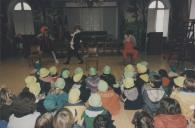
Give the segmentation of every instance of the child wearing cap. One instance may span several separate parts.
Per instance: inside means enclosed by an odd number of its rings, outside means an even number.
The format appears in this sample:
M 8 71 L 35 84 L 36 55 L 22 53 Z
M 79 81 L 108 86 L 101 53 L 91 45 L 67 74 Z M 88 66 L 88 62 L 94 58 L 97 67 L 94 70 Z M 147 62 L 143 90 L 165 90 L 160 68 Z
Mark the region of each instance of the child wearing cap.
M 110 87 L 118 94 L 120 95 L 121 91 L 120 93 L 120 87 L 113 87 L 116 85 L 116 81 L 115 77 L 111 72 L 111 67 L 107 65 L 105 65 L 103 69 L 103 73 L 100 77 L 100 79 L 101 79 L 107 82 L 109 86 Z
M 123 93 L 122 94 L 122 99 L 124 103 L 124 109 L 128 110 L 132 110 L 141 109 L 143 106 L 143 102 L 142 95 L 138 90 L 137 86 L 135 86 L 134 79 L 130 77 L 129 78 L 125 78 L 123 81 L 123 85 L 122 85 L 124 89 Z
M 92 93 L 90 97 L 88 103 L 89 101 L 89 106 L 84 112 L 82 116 L 83 120 L 84 118 L 83 126 L 86 128 L 93 128 L 94 119 L 99 115 L 101 114 L 105 114 L 104 115 L 109 113 L 102 105 L 101 97 L 100 95 L 96 93 Z
M 144 85 L 142 89 L 142 94 L 144 103 L 144 107 L 143 108 L 150 116 L 154 116 L 159 108 L 160 106 L 160 102 L 165 96 L 166 98 L 166 94 L 163 88 L 162 87 L 162 83 L 161 79 L 159 75 L 155 75 L 150 77 L 150 82 L 149 82 L 145 84 Z
M 56 66 L 52 66 L 49 68 L 49 72 L 51 73 L 49 73 L 52 78 L 52 81 L 55 82 L 59 76 L 58 75 L 58 71 Z
M 148 79 L 149 81 L 149 76 L 148 75 L 149 71 L 147 67 L 147 63 L 143 62 L 145 63 L 139 62 L 141 63 L 137 63 L 136 67 L 137 71 L 137 75 L 135 83 L 135 84 L 138 88 L 140 92 L 144 84 L 149 82 Z
M 118 95 L 114 92 L 112 88 L 109 89 L 108 83 L 106 81 L 102 80 L 100 80 L 98 84 L 98 90 L 102 100 L 102 106 L 106 109 L 112 114 L 110 115 L 117 115 L 120 111 L 120 100 Z
M 74 75 L 77 74 L 81 73 L 82 74 L 83 74 L 81 79 L 80 82 L 82 85 L 86 86 L 86 81 L 85 83 L 86 76 L 82 68 L 81 67 L 77 67 L 74 71 Z
M 66 86 L 64 87 L 64 91 L 68 93 L 69 93 L 69 91 L 72 87 L 74 83 L 73 79 L 70 75 L 70 73 L 68 69 L 64 68 L 65 69 L 62 69 L 61 73 L 61 77 L 65 80 Z
M 55 87 L 51 89 L 46 97 L 44 101 L 44 107 L 45 107 L 47 111 L 55 111 L 57 109 L 64 107 L 65 103 L 66 104 L 68 100 L 68 94 L 65 92 L 63 90 L 65 86 L 65 82 L 63 78 L 58 78 L 55 83 L 54 86 Z
M 41 88 L 40 83 L 38 83 L 36 78 L 33 76 L 28 76 L 25 78 L 25 82 L 26 86 L 23 90 L 24 91 L 28 91 L 35 95 L 36 100 L 35 103 L 36 101 L 36 106 L 37 112 L 43 113 L 47 111 L 46 110 L 43 105 L 44 99 L 45 99 L 45 95 L 44 94 L 40 94 L 41 90 Z
M 190 118 L 192 115 L 192 110 L 190 108 L 191 105 L 194 105 L 195 91 L 195 79 L 194 79 L 190 77 L 179 76 L 173 79 L 174 83 L 178 88 L 173 91 L 171 95 L 171 97 L 177 100 L 178 100 L 181 105 L 181 109 L 183 113 L 186 117 L 186 118 Z
M 81 71 L 80 73 L 76 73 L 73 77 L 74 84 L 73 84 L 72 88 L 78 88 L 80 91 L 81 92 L 80 99 L 85 103 L 88 99 L 91 93 L 91 90 L 88 88 L 86 88 L 86 84 L 85 86 L 82 79 L 83 78 L 83 74 Z
M 87 89 L 88 87 L 91 91 L 93 93 L 97 92 L 97 86 L 100 79 L 100 78 L 97 74 L 97 72 L 95 68 L 93 67 L 92 66 L 89 70 L 89 75 L 86 79 L 86 81 L 85 79 L 86 83 Z
M 51 83 L 53 83 L 52 78 L 49 74 L 50 73 L 48 69 L 46 68 L 41 68 L 39 74 L 38 82 L 40 83 L 41 89 L 41 94 L 43 94 L 47 95 L 47 94 L 51 88 Z
M 80 99 L 80 95 L 81 93 L 79 89 L 77 88 L 72 88 L 69 93 L 68 98 L 68 103 L 65 104 L 65 108 L 69 109 L 73 114 L 75 118 L 75 122 L 76 122 L 81 125 L 82 125 L 82 120 L 81 118 L 82 114 L 86 108 L 84 104 Z

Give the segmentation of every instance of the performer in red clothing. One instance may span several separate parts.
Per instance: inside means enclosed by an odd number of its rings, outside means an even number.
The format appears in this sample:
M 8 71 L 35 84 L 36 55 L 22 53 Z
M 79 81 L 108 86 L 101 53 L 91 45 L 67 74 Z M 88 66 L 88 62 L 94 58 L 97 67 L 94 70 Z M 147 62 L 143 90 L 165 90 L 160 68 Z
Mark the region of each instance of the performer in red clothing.
M 135 42 L 135 37 L 133 35 L 129 34 L 125 34 L 124 44 L 123 55 L 124 60 L 128 60 L 127 59 L 129 55 L 133 57 L 132 58 L 133 60 L 137 60 L 139 58 L 139 54 L 138 50 L 135 49 L 136 41 Z

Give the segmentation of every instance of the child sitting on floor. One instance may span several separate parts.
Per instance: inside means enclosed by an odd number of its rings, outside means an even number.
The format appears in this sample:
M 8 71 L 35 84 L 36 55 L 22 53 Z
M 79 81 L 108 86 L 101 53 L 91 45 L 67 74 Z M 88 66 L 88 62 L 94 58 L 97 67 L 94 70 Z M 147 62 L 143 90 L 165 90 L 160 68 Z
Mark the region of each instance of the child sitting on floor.
M 53 83 L 52 78 L 53 77 L 49 76 L 49 70 L 46 68 L 41 68 L 39 74 L 38 82 L 40 83 L 41 89 L 41 93 L 47 95 L 47 94 L 51 88 L 51 83 Z
M 58 71 L 56 66 L 51 66 L 49 69 L 50 75 L 52 78 L 53 82 L 55 82 L 59 76 L 58 75 Z
M 72 87 L 74 82 L 71 76 L 70 77 L 70 73 L 68 69 L 64 68 L 63 70 L 62 68 L 61 77 L 65 80 L 66 86 L 64 87 L 64 91 L 68 93 L 69 93 L 69 91 Z
M 47 111 L 55 111 L 57 109 L 64 107 L 65 103 L 66 104 L 68 100 L 68 94 L 65 92 L 63 90 L 65 86 L 65 82 L 64 79 L 60 78 L 58 78 L 54 85 L 54 88 L 50 89 L 50 90 L 44 101 L 44 107 L 45 107 Z
M 88 99 L 91 93 L 91 91 L 88 87 L 87 89 L 86 86 L 83 82 L 82 77 L 83 79 L 83 73 L 81 72 L 82 73 L 78 73 L 73 76 L 73 79 L 74 83 L 72 87 L 73 88 L 78 88 L 79 89 L 81 93 L 80 98 L 84 103 L 87 102 Z
M 156 116 L 154 118 L 154 127 L 157 128 L 187 128 L 187 121 L 185 117 L 186 116 L 183 116 L 181 112 L 181 108 L 179 102 L 171 98 L 163 98 L 165 99 L 161 100 L 160 105 L 159 111 L 158 111 Z
M 89 70 L 89 75 L 86 79 L 86 81 L 85 79 L 86 83 L 87 89 L 88 87 L 91 91 L 93 93 L 97 92 L 97 86 L 100 79 L 100 78 L 97 74 L 97 72 L 95 68 L 93 67 L 92 66 Z
M 36 98 L 35 98 L 34 94 L 33 94 L 28 91 L 24 90 L 25 91 L 21 92 L 13 102 L 12 105 L 12 111 L 13 113 L 9 118 L 8 128 L 33 128 L 35 127 L 35 123 L 37 118 L 40 114 L 39 112 L 36 112 L 36 106 L 35 102 Z
M 7 123 L 9 120 L 9 118 L 12 113 L 11 109 L 12 103 L 15 98 L 14 94 L 8 89 L 3 87 L 1 88 L 0 89 L 0 121 L 2 121 L 1 123 L 7 124 Z
M 89 106 L 84 112 L 82 116 L 84 120 L 84 122 L 83 126 L 86 128 L 93 128 L 93 124 L 96 117 L 101 114 L 108 114 L 108 112 L 102 105 L 102 103 L 100 95 L 96 93 L 92 93 L 89 99 Z
M 65 104 L 65 108 L 69 109 L 75 117 L 75 121 L 76 123 L 81 125 L 82 124 L 82 120 L 81 118 L 82 114 L 85 110 L 86 108 L 84 104 L 80 99 L 80 95 L 81 93 L 79 89 L 77 88 L 72 88 L 69 93 L 68 98 L 68 103 Z
M 139 112 L 139 111 L 135 113 L 131 122 L 132 122 L 133 125 L 134 123 L 135 128 L 154 128 L 153 123 L 153 119 L 147 112 L 143 111 Z
M 112 116 L 109 114 L 105 114 L 107 115 L 99 115 L 95 118 L 94 123 L 94 128 L 117 128 L 113 125 Z
M 63 109 L 58 110 L 55 115 L 53 119 L 53 127 L 56 128 L 84 128 L 79 125 L 75 123 L 74 116 L 69 109 L 65 108 L 61 108 Z
M 109 87 L 107 83 L 108 82 L 103 81 L 105 80 L 100 80 L 98 84 L 98 90 L 102 100 L 102 106 L 106 109 L 112 114 L 110 115 L 117 115 L 120 111 L 120 100 L 118 95 L 114 92 L 112 88 L 109 89 Z
M 103 73 L 100 77 L 101 79 L 107 82 L 110 87 L 111 87 L 119 96 L 121 92 L 120 91 L 120 87 L 115 87 L 116 83 L 117 85 L 115 77 L 111 72 L 111 67 L 107 65 L 106 66 L 105 65 L 103 69 Z
M 145 84 L 142 89 L 142 93 L 144 104 L 144 108 L 143 108 L 150 116 L 154 116 L 158 110 L 160 106 L 160 102 L 165 96 L 166 98 L 166 94 L 163 88 L 162 87 L 162 82 L 160 78 L 160 76 L 156 75 L 155 75 L 150 78 L 150 82 Z
M 127 78 L 123 80 L 123 85 L 122 85 L 124 89 L 122 96 L 122 99 L 124 103 L 124 109 L 128 110 L 132 110 L 141 109 L 143 106 L 143 101 L 141 93 L 138 90 L 136 85 L 135 87 L 134 80 L 133 78 Z

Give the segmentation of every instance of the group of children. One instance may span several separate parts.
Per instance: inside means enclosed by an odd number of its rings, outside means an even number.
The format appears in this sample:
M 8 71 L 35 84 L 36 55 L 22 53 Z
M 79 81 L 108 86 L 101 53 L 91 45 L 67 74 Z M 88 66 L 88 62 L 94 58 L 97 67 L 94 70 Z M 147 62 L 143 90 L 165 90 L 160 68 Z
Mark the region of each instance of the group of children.
M 82 68 L 77 67 L 72 74 L 67 68 L 63 68 L 59 73 L 57 68 L 53 66 L 48 69 L 37 64 L 35 66 L 36 68 L 35 73 L 28 76 L 24 79 L 25 87 L 16 97 L 9 89 L 3 88 L 0 89 L 0 128 L 63 128 L 115 128 L 112 118 L 120 113 L 121 106 L 124 106 L 124 110 L 138 110 L 133 117 L 132 124 L 139 128 L 194 128 L 195 126 L 194 120 L 195 120 L 194 114 L 195 108 L 193 105 L 195 96 L 195 70 L 191 69 L 184 71 L 181 75 L 171 70 L 168 74 L 167 70 L 161 69 L 157 72 L 149 70 L 147 62 L 143 61 L 133 65 L 129 64 L 125 66 L 121 80 L 117 81 L 115 77 L 112 73 L 111 67 L 107 65 L 103 67 L 103 73 L 99 75 L 94 67 L 90 68 L 86 76 Z

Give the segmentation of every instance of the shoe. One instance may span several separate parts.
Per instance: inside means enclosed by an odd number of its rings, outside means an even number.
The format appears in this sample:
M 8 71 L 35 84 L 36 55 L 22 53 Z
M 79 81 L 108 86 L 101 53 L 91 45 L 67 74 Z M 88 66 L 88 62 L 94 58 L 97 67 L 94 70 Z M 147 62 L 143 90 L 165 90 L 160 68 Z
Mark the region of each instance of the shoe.
M 83 60 L 78 63 L 79 64 L 83 64 Z
M 69 64 L 69 62 L 65 62 L 63 63 L 64 65 Z

